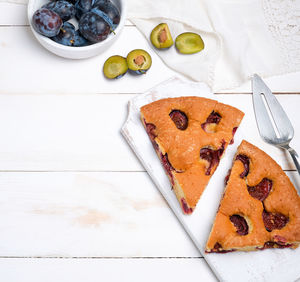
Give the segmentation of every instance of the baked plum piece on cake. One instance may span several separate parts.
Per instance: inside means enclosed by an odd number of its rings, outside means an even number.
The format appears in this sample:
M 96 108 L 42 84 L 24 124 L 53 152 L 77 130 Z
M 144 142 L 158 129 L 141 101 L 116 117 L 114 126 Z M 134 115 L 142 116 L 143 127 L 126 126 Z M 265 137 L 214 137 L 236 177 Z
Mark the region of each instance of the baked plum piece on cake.
M 226 180 L 226 186 L 206 247 L 206 252 L 224 253 L 234 251 L 246 251 L 261 250 L 269 248 L 297 248 L 300 242 L 300 198 L 295 188 L 287 176 L 278 164 L 269 156 L 263 151 L 246 141 L 242 141 L 234 158 L 233 165 L 229 175 Z
M 159 100 L 141 107 L 141 119 L 156 152 L 169 178 L 175 193 L 184 213 L 188 214 L 192 213 L 210 178 L 216 169 L 222 156 L 228 145 L 233 143 L 233 136 L 243 117 L 244 113 L 237 109 L 228 105 L 223 104 L 213 100 L 200 97 L 181 97 L 177 98 L 168 98 Z

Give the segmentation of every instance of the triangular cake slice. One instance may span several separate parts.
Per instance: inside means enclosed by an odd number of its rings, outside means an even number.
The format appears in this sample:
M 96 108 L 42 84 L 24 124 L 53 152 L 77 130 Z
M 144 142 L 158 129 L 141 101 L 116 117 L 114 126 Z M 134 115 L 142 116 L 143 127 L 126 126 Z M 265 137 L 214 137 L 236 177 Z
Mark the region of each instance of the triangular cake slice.
M 178 98 L 172 98 L 162 99 L 141 107 L 141 118 L 144 126 L 169 178 L 177 198 L 185 214 L 190 214 L 194 209 L 210 178 L 218 165 L 220 159 L 228 144 L 233 142 L 233 136 L 244 115 L 240 110 L 213 100 L 200 97 L 180 97 Z
M 240 145 L 237 151 L 230 174 L 226 179 L 227 184 L 206 246 L 206 253 L 210 252 L 223 253 L 231 251 L 243 251 L 262 250 L 268 248 L 297 248 L 300 242 L 300 198 L 295 188 L 287 176 L 281 168 L 271 157 L 261 150 L 248 142 L 243 141 Z

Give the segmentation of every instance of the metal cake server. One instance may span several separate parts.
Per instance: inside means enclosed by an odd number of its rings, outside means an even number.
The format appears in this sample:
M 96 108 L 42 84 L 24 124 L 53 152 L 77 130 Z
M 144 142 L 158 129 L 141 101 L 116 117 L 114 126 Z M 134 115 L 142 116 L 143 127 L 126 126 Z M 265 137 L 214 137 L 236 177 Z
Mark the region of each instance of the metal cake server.
M 255 73 L 252 78 L 253 103 L 256 120 L 260 135 L 263 139 L 265 141 L 268 143 L 287 150 L 290 154 L 294 162 L 297 169 L 299 176 L 300 172 L 299 157 L 295 150 L 290 147 L 289 144 L 292 139 L 294 135 L 294 130 L 290 121 L 288 117 L 283 109 L 277 100 L 275 96 L 260 77 Z

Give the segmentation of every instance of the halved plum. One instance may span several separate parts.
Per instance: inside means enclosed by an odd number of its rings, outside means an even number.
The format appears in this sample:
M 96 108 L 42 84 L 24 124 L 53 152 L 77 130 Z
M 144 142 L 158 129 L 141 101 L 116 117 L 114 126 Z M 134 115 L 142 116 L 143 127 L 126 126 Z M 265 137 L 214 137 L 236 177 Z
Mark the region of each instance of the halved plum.
M 188 126 L 188 118 L 184 112 L 174 109 L 176 110 L 172 110 L 169 115 L 172 120 L 178 129 L 183 130 L 185 130 Z
M 264 209 L 262 215 L 263 220 L 265 227 L 268 232 L 270 232 L 275 229 L 282 229 L 289 221 L 289 217 L 286 216 L 281 213 L 273 212 L 269 212 Z
M 230 216 L 230 220 L 236 228 L 237 231 L 236 231 L 238 235 L 244 236 L 248 234 L 249 230 L 249 228 L 246 220 L 243 216 L 236 214 Z
M 240 155 L 237 155 L 235 160 L 239 160 L 243 163 L 244 167 L 244 171 L 240 174 L 240 177 L 243 178 L 247 176 L 249 172 L 250 161 L 248 156 L 242 154 L 238 154 Z
M 173 40 L 168 26 L 166 23 L 162 23 L 158 25 L 152 30 L 150 37 L 151 42 L 156 48 L 161 49 L 168 48 L 172 46 L 173 44 Z
M 208 166 L 206 170 L 205 175 L 210 175 L 212 170 L 214 166 L 218 166 L 221 157 L 225 149 L 225 142 L 223 139 L 221 146 L 217 149 L 215 150 L 211 148 L 207 147 L 201 148 L 200 153 L 200 158 L 205 160 L 208 162 Z
M 108 58 L 105 62 L 103 68 L 103 72 L 105 76 L 109 79 L 116 79 L 122 77 L 127 72 L 128 68 L 127 62 L 126 58 L 123 57 L 118 55 L 116 55 Z
M 152 60 L 150 54 L 144 50 L 140 49 L 135 49 L 128 53 L 127 58 L 127 62 L 129 70 L 130 70 L 136 74 L 145 74 L 150 68 L 152 64 Z
M 197 53 L 203 50 L 204 48 L 204 43 L 200 35 L 195 33 L 190 32 L 186 32 L 177 36 L 175 43 L 176 48 L 178 51 L 179 52 L 183 54 L 192 54 Z

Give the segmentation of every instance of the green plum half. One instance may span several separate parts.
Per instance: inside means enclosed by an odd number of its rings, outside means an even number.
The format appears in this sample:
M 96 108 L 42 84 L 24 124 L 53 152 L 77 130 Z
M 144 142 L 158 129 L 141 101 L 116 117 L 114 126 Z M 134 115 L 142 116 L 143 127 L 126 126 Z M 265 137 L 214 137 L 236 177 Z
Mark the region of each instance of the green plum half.
M 126 58 L 123 57 L 118 55 L 114 55 L 114 56 L 109 57 L 105 62 L 103 66 L 103 72 L 106 78 L 107 77 L 109 79 L 116 79 L 122 77 L 127 72 L 128 68 L 127 62 Z
M 127 58 L 128 69 L 136 74 L 145 74 L 150 68 L 152 64 L 152 60 L 150 54 L 144 50 L 140 49 L 135 49 L 128 53 Z
M 204 43 L 200 35 L 195 33 L 190 32 L 186 32 L 177 36 L 175 43 L 176 48 L 178 51 L 179 52 L 183 54 L 192 54 L 197 53 L 203 50 L 204 48 Z
M 158 25 L 152 30 L 150 37 L 151 42 L 156 48 L 161 49 L 168 48 L 172 46 L 173 44 L 173 40 L 168 26 L 166 23 L 162 23 Z

